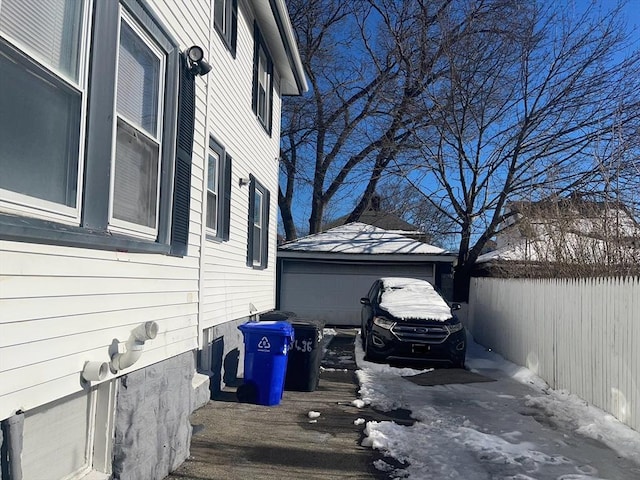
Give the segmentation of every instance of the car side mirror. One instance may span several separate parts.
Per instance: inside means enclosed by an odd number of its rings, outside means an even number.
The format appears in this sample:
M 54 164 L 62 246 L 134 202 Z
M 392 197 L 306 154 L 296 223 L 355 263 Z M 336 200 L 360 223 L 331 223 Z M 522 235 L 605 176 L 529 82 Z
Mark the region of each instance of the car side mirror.
M 369 298 L 367 297 L 363 297 L 360 299 L 360 303 L 363 305 L 370 305 L 371 303 Z
M 453 303 L 451 307 L 451 310 L 454 311 L 459 310 L 461 309 L 461 305 L 458 303 Z

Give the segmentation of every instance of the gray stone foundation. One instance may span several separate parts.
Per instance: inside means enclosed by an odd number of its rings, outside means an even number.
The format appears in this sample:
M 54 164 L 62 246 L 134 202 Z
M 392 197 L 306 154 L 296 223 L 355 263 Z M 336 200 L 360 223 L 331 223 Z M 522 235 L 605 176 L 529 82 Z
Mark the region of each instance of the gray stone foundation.
M 244 348 L 243 335 L 237 327 L 250 319 L 248 317 L 239 320 L 227 322 L 213 327 L 206 332 L 209 343 L 205 347 L 201 354 L 199 370 L 210 377 L 211 398 L 216 398 L 225 387 L 237 387 L 242 381 L 243 372 Z
M 114 480 L 135 480 L 146 479 L 161 480 L 180 465 L 189 455 L 191 432 L 189 417 L 193 410 L 201 404 L 202 391 L 194 390 L 192 385 L 195 369 L 195 359 L 194 352 L 188 352 L 131 373 L 120 378 L 116 404 L 113 474 Z M 209 389 L 206 383 L 199 383 L 199 388 Z M 205 393 L 205 400 L 209 396 Z

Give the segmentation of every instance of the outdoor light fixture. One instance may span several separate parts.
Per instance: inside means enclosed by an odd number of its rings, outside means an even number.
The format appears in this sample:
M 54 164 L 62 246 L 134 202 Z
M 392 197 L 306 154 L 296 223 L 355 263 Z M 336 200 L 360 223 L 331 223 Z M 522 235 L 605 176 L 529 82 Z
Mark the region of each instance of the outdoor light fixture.
M 204 58 L 204 52 L 202 48 L 198 46 L 193 46 L 185 50 L 184 54 L 186 58 L 189 70 L 193 75 L 203 76 L 207 74 L 211 71 L 212 67 Z

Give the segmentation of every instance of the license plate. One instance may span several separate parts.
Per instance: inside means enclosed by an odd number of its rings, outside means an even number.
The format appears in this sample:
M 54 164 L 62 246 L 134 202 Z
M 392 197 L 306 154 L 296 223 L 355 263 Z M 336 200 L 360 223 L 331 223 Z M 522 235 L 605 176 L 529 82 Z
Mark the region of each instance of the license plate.
M 415 344 L 413 345 L 412 346 L 412 353 L 418 354 L 425 353 L 429 351 L 430 351 L 430 345 L 419 344 Z

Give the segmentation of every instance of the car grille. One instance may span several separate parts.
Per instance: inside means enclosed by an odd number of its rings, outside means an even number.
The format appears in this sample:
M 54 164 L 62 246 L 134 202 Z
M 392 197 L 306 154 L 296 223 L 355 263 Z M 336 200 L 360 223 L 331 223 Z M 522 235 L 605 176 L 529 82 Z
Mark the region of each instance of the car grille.
M 429 343 L 433 344 L 442 343 L 448 337 L 449 333 L 448 329 L 444 325 L 440 326 L 426 326 L 423 324 L 397 323 L 392 327 L 391 331 L 400 341 L 414 343 Z

